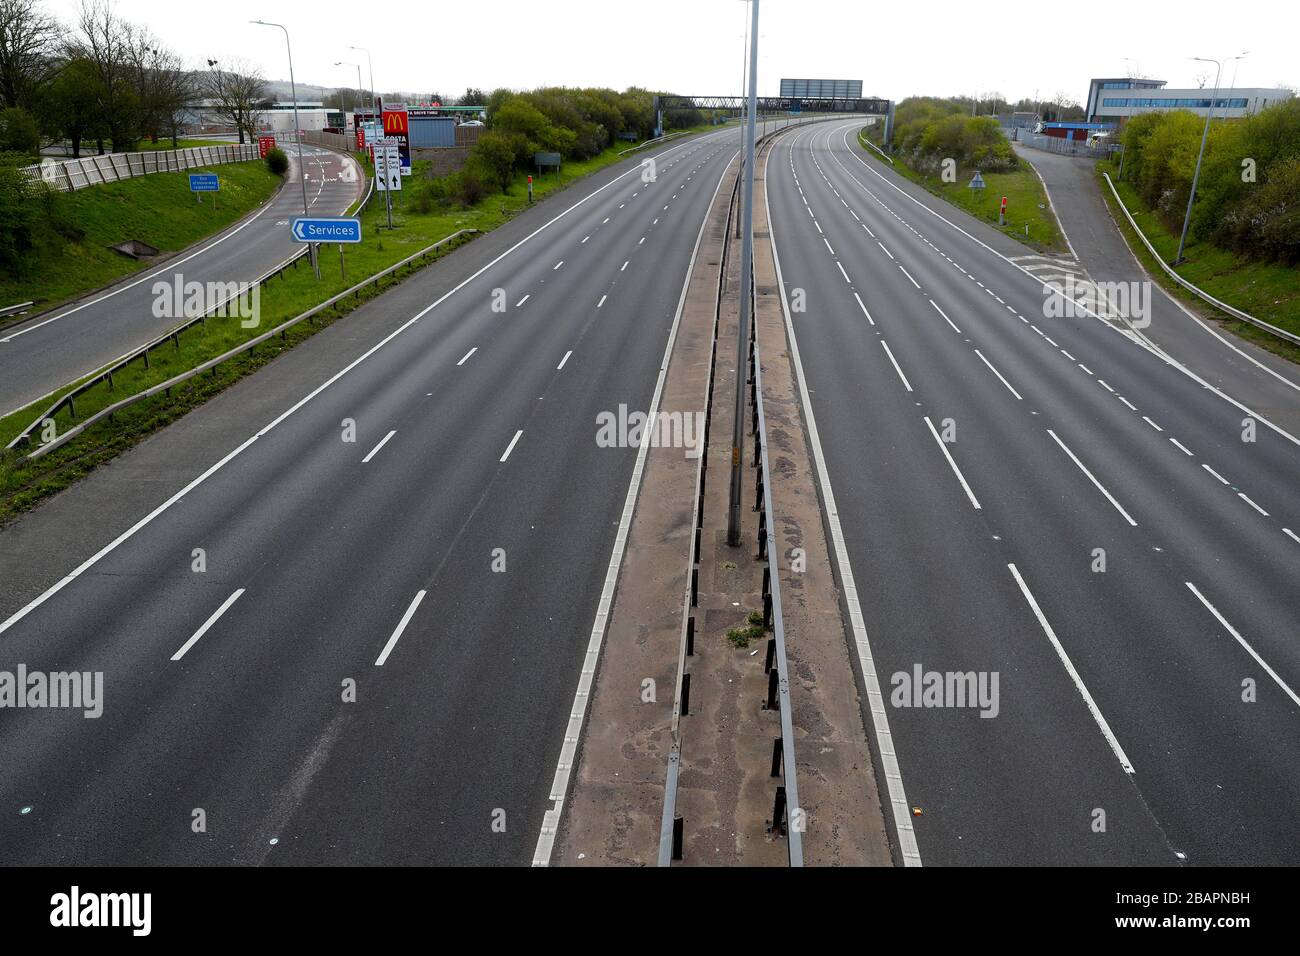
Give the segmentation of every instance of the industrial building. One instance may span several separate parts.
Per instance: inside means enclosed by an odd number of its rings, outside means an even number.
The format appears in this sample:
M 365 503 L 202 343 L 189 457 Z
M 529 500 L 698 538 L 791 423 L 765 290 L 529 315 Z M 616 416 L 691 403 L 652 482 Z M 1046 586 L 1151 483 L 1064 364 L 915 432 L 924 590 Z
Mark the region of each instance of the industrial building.
M 1166 81 L 1146 78 L 1096 78 L 1091 81 L 1085 108 L 1088 122 L 1123 122 L 1127 119 L 1144 113 L 1182 109 L 1204 116 L 1213 108 L 1215 116 L 1221 118 L 1239 118 L 1254 114 L 1270 105 L 1293 98 L 1292 91 L 1280 88 L 1251 88 L 1221 89 L 1217 95 L 1212 88 L 1170 89 L 1165 86 Z

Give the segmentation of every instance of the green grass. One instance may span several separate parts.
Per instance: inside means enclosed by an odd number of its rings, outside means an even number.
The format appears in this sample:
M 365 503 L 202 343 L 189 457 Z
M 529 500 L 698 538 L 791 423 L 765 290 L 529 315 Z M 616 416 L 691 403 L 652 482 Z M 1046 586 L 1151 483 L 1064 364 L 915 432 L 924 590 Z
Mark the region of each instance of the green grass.
M 196 147 L 233 145 L 234 141 L 225 140 L 180 138 L 178 145 L 173 145 L 171 137 L 161 139 L 156 143 L 146 139 L 139 141 L 136 147 L 137 151 L 154 151 L 191 148 Z
M 1273 325 L 1300 335 L 1300 269 L 1273 263 L 1254 261 L 1206 242 L 1198 242 L 1190 237 L 1184 251 L 1185 261 L 1174 270 L 1184 279 L 1224 302 Z M 1168 292 L 1198 311 L 1226 321 L 1234 332 L 1295 361 L 1300 361 L 1300 349 L 1276 338 L 1252 325 L 1232 318 L 1176 284 L 1159 266 L 1133 231 L 1116 203 L 1102 174 L 1107 173 L 1115 180 L 1117 167 L 1111 162 L 1099 162 L 1096 173 L 1101 191 L 1115 220 L 1144 267 Z M 1156 214 L 1145 206 L 1136 190 L 1129 183 L 1116 181 L 1116 188 L 1134 219 L 1165 263 L 1172 262 L 1177 253 L 1178 233 L 1166 227 Z
M 337 245 L 321 247 L 321 280 L 316 280 L 306 262 L 267 283 L 260 295 L 260 320 L 257 328 L 243 329 L 238 318 L 213 319 L 180 337 L 178 347 L 164 347 L 150 354 L 150 368 L 137 361 L 115 375 L 112 388 L 102 382 L 77 399 L 75 420 L 65 408 L 54 419 L 59 433 L 102 408 L 196 366 L 300 314 L 343 290 L 461 229 L 492 230 L 528 208 L 525 174 L 519 174 L 507 192 L 493 192 L 472 208 L 435 209 L 423 215 L 414 209 L 412 186 L 428 166 L 418 161 L 402 193 L 395 194 L 392 230 L 387 229 L 382 195 L 375 198 L 362 218 L 363 242 L 346 248 L 347 280 L 341 274 Z M 0 526 L 197 406 L 378 293 L 371 289 L 340 303 L 313 320 L 294 325 L 283 340 L 274 337 L 255 350 L 185 382 L 171 391 L 130 406 L 34 462 L 13 451 L 0 451 Z M 632 144 L 619 144 L 586 161 L 566 163 L 560 176 L 549 173 L 534 182 L 535 203 L 575 182 L 580 178 L 619 161 L 618 151 Z M 55 401 L 52 396 L 0 420 L 0 449 Z
M 968 187 L 974 171 L 958 169 L 955 183 L 945 183 L 937 176 L 926 175 L 914 169 L 899 156 L 893 156 L 894 163 L 890 168 L 952 204 L 1038 251 L 1062 253 L 1068 250 L 1042 184 L 1032 169 L 1022 161 L 1021 168 L 1007 173 L 984 173 L 985 190 L 973 190 Z M 872 158 L 884 165 L 888 165 L 868 144 L 864 131 L 859 131 L 859 138 Z M 1008 199 L 1006 226 L 999 226 L 999 208 L 1003 195 Z
M 48 309 L 151 266 L 151 262 L 134 260 L 108 248 L 127 239 L 140 239 L 164 253 L 176 252 L 230 225 L 272 197 L 280 181 L 260 162 L 222 164 L 205 171 L 218 173 L 221 188 L 215 203 L 212 194 L 205 195 L 201 204 L 189 190 L 187 173 L 161 173 L 91 187 L 56 197 L 66 220 L 85 232 L 80 241 L 67 241 L 49 229 L 39 234 L 32 256 L 19 272 L 0 275 L 0 305 L 34 300 L 36 310 Z

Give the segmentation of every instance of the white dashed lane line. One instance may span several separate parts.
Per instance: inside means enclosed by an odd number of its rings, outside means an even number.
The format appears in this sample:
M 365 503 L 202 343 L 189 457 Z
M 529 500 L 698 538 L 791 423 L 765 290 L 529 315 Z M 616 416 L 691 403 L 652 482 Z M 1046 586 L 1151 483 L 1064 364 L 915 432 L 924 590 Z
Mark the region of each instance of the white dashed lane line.
M 370 462 L 395 434 L 395 430 L 390 430 L 370 451 L 362 460 L 362 464 Z

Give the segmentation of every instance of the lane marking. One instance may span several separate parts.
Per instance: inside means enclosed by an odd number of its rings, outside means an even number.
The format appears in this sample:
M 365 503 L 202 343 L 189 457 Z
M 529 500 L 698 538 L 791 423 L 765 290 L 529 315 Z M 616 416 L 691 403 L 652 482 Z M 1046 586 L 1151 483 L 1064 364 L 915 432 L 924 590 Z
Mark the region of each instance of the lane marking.
M 565 365 L 570 357 L 573 353 L 571 349 L 565 353 L 565 354 L 558 365 L 557 364 L 556 370 L 562 370 Z
M 937 304 L 933 299 L 929 299 L 930 303 L 953 329 L 957 334 L 962 334 L 960 329 L 955 324 Z
M 1194 457 L 1194 454 L 1180 442 L 1176 438 L 1170 437 L 1169 441 L 1190 457 Z
M 975 353 L 984 363 L 997 377 L 1008 390 L 1014 395 L 1017 400 L 1022 400 L 1022 396 L 1018 393 L 982 353 L 979 349 L 974 349 Z
M 1135 770 L 1064 649 L 1038 603 L 1014 564 L 1007 565 L 1062 663 L 1115 755 L 1126 773 L 1132 775 Z
M 898 267 L 918 291 L 921 288 L 917 282 L 901 263 L 897 265 Z
M 529 299 L 531 294 L 525 294 L 516 304 L 516 308 L 520 307 Z
M 383 666 L 426 594 L 426 590 L 420 590 L 409 605 L 375 662 L 375 666 Z
M 1129 400 L 1122 396 L 1117 396 L 1119 401 L 1120 401 L 1125 405 L 1132 411 L 1136 412 L 1137 410 L 1136 406 L 1132 404 Z
M 1257 504 L 1244 493 L 1238 491 L 1238 496 L 1263 516 L 1268 517 L 1269 513 L 1267 512 Z
M 390 430 L 379 442 L 362 460 L 363 464 L 369 462 L 395 434 L 395 430 Z
M 173 654 L 170 661 L 180 661 L 184 656 L 246 590 L 241 588 L 233 592 L 193 635 Z
M 1202 468 L 1204 469 L 1223 484 L 1226 485 L 1230 485 L 1230 482 L 1219 474 L 1207 464 L 1202 463 Z
M 896 261 L 892 255 L 886 247 L 880 241 L 876 241 L 878 245 L 892 261 Z
M 1109 492 L 1065 444 L 1050 427 L 1047 432 L 1065 452 L 1078 467 L 1132 526 L 1136 526 L 1138 524 Z
M 1300 543 L 1300 536 L 1299 536 L 1288 528 L 1282 528 L 1283 532 L 1298 543 Z
M 601 296 L 596 308 L 601 308 L 605 302 L 607 298 L 607 293 Z
M 981 506 L 948 450 L 946 444 L 942 439 L 928 416 L 924 416 L 924 420 L 937 443 L 969 499 L 974 509 L 981 510 Z
M 1218 621 L 1251 656 L 1269 675 L 1297 706 L 1300 706 L 1300 698 L 1282 679 L 1242 636 L 1208 600 L 1191 581 L 1184 583 Z
M 559 260 L 553 268 L 554 272 L 564 265 L 564 260 Z
M 522 434 L 522 428 L 515 433 L 515 434 L 499 461 L 503 463 L 506 461 Z
M 852 282 L 847 273 L 844 269 L 843 265 L 839 261 L 835 261 L 837 266 L 841 272 L 846 282 L 852 285 Z
M 463 365 L 477 350 L 477 347 L 473 347 L 456 363 L 458 367 Z
M 624 262 L 619 271 L 621 272 L 625 270 L 629 264 L 630 260 L 628 260 Z
M 1154 428 L 1157 432 L 1163 432 L 1163 429 L 1148 416 L 1142 416 L 1144 421 L 1145 421 Z
M 910 394 L 913 390 L 909 382 L 894 357 L 885 340 L 881 339 L 880 343 L 886 352 L 892 364 L 907 390 Z
M 865 305 L 862 301 L 858 293 L 854 290 L 853 294 L 857 302 L 871 325 L 875 326 L 874 320 L 871 316 Z

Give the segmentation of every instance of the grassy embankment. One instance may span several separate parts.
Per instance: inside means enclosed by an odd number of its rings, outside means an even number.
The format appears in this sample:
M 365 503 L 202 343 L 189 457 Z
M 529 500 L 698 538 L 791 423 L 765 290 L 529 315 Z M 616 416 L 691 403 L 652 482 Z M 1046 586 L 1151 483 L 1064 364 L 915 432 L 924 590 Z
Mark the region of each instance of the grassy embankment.
M 1198 242 L 1190 237 L 1184 251 L 1185 262 L 1175 269 L 1180 276 L 1216 298 L 1273 325 L 1300 335 L 1300 269 L 1279 264 L 1250 260 L 1206 242 Z M 1097 173 L 1099 187 L 1114 218 L 1132 249 L 1148 272 L 1171 295 L 1193 307 L 1193 311 L 1221 319 L 1234 333 L 1295 361 L 1300 361 L 1300 349 L 1276 338 L 1248 323 L 1233 319 L 1179 286 L 1161 269 L 1129 225 L 1102 176 L 1106 171 L 1114 181 L 1118 172 L 1114 163 L 1098 162 Z M 1116 187 L 1126 206 L 1143 232 L 1166 263 L 1173 261 L 1177 252 L 1179 234 L 1165 226 L 1155 213 L 1146 208 L 1136 190 L 1128 183 L 1116 181 Z
M 471 208 L 432 209 L 428 214 L 416 211 L 411 186 L 426 166 L 418 162 L 393 206 L 393 231 L 388 231 L 382 202 L 377 198 L 362 217 L 364 242 L 346 249 L 347 280 L 342 277 L 337 246 L 321 247 L 322 278 L 318 282 L 305 264 L 268 283 L 260 295 L 260 320 L 256 328 L 242 329 L 239 318 L 214 319 L 180 337 L 178 348 L 161 348 L 150 356 L 150 368 L 137 361 L 115 376 L 112 388 L 102 382 L 77 399 L 77 418 L 73 420 L 65 408 L 55 419 L 59 432 L 114 402 L 170 378 L 268 330 L 460 229 L 492 230 L 528 208 L 525 175 L 520 173 L 505 193 L 495 190 Z M 205 374 L 193 378 L 173 389 L 127 408 L 34 462 L 12 451 L 0 451 L 0 526 L 197 406 L 378 293 L 369 288 L 317 317 L 292 328 L 283 340 L 275 338 Z M 586 161 L 566 163 L 560 175 L 549 173 L 534 180 L 535 202 L 619 160 L 618 152 L 635 144 L 621 143 Z M 53 402 L 51 397 L 0 420 L 0 448 Z
M 937 176 L 923 174 L 910 166 L 900 156 L 893 156 L 894 163 L 890 168 L 971 215 L 1040 252 L 1064 253 L 1068 250 L 1041 182 L 1027 163 L 1022 163 L 1021 168 L 1005 173 L 983 173 L 986 189 L 975 190 L 968 187 L 974 171 L 959 169 L 955 183 L 945 183 Z M 870 132 L 870 142 L 879 145 L 879 138 L 883 133 L 883 123 L 859 132 L 859 139 L 873 158 L 885 165 L 884 160 L 868 145 Z M 1005 226 L 998 226 L 1000 201 L 1004 195 L 1008 200 L 1007 221 Z
M 58 215 L 83 235 L 73 242 L 60 235 L 46 222 L 36 236 L 35 249 L 20 272 L 0 274 L 0 306 L 34 300 L 36 310 L 48 309 L 150 267 L 153 263 L 131 259 L 108 247 L 135 238 L 168 253 L 179 251 L 225 228 L 270 199 L 280 182 L 261 161 L 224 164 L 193 172 L 215 172 L 220 178 L 220 191 L 215 203 L 212 194 L 204 195 L 201 204 L 189 190 L 187 175 L 162 173 L 88 187 L 74 193 L 54 195 Z

